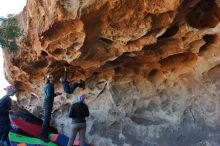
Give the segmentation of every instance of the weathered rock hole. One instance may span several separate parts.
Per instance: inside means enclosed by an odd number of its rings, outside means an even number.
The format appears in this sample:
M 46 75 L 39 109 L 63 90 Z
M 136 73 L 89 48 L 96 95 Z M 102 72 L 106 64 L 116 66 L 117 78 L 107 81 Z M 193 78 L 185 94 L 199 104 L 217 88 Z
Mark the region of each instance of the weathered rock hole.
M 41 53 L 42 56 L 48 56 L 48 53 L 42 50 Z
M 100 41 L 105 43 L 108 44 L 112 44 L 114 42 L 111 40 L 106 38 L 100 37 L 99 39 Z
M 203 39 L 206 43 L 213 43 L 214 41 L 215 36 L 213 35 L 205 35 L 204 34 Z
M 54 55 L 58 55 L 63 54 L 64 50 L 61 48 L 56 48 L 53 52 Z
M 154 70 L 151 70 L 148 76 L 149 77 L 151 78 L 152 77 L 156 75 L 158 71 L 157 69 L 152 69 Z
M 206 43 L 206 44 L 202 46 L 199 50 L 199 54 L 200 54 L 205 51 L 207 50 L 208 45 L 214 43 L 215 35 L 205 35 L 204 34 L 203 39 Z
M 121 71 L 121 67 L 114 67 L 115 73 L 119 73 Z
M 15 66 L 19 66 L 20 62 L 20 60 L 16 58 L 12 58 L 11 61 L 11 63 Z
M 190 26 L 196 28 L 214 28 L 219 22 L 219 14 L 220 8 L 217 7 L 217 5 L 214 0 L 201 0 L 188 15 L 188 19 L 187 20 Z
M 52 60 L 50 64 L 49 64 L 48 68 L 56 68 L 60 66 L 67 66 L 68 63 L 67 62 L 62 60 L 62 61 L 53 60 L 53 62 Z
M 200 55 L 207 50 L 207 44 L 203 45 L 199 50 L 199 53 Z
M 157 39 L 162 39 L 170 37 L 175 35 L 179 30 L 179 26 L 175 24 L 176 25 L 174 25 L 167 29 L 165 33 L 161 36 Z
M 63 29 L 63 25 L 65 25 L 63 23 L 65 22 L 59 21 L 57 22 L 56 22 L 46 31 L 41 35 L 45 37 L 46 37 L 50 36 L 54 34 L 54 30 L 61 29 Z
M 33 62 L 32 65 L 33 68 L 38 69 L 47 67 L 48 63 L 47 60 L 38 60 L 40 61 Z

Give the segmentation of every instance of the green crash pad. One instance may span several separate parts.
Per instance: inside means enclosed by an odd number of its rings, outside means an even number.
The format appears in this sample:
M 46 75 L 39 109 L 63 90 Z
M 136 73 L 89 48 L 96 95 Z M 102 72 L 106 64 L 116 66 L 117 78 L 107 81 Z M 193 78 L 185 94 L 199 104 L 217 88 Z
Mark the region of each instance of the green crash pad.
M 32 146 L 36 145 L 41 146 L 58 146 L 52 142 L 45 143 L 45 142 L 37 138 L 30 137 L 24 136 L 11 132 L 9 134 L 9 138 L 11 145 L 12 146 L 16 146 L 20 144 L 26 144 L 28 146 Z

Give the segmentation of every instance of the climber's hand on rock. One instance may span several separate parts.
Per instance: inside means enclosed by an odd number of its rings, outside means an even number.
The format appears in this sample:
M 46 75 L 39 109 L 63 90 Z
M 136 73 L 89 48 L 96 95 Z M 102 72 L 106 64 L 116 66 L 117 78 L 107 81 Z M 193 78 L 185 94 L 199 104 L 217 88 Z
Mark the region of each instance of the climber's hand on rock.
M 85 89 L 85 81 L 81 79 L 80 80 L 79 87 L 83 89 Z

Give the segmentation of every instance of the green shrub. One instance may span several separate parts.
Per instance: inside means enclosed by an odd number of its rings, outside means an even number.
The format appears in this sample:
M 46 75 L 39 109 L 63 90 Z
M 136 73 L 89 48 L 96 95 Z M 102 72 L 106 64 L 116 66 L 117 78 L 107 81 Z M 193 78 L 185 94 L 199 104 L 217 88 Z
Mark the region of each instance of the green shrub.
M 21 30 L 19 26 L 16 18 L 14 17 L 10 17 L 6 18 L 0 18 L 0 46 L 4 49 L 8 49 L 8 51 L 12 52 L 16 52 L 19 48 L 17 44 L 16 43 L 16 38 L 20 37 L 22 34 Z

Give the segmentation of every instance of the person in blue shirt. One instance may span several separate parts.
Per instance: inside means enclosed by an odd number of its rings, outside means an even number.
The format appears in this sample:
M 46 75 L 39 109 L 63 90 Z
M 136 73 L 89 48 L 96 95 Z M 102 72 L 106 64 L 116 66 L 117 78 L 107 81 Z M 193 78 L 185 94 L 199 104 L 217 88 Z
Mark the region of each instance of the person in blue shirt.
M 8 134 L 10 130 L 10 126 L 9 111 L 11 108 L 11 103 L 12 101 L 10 97 L 14 95 L 15 95 L 16 91 L 17 91 L 15 87 L 16 86 L 11 85 L 3 89 L 7 92 L 5 96 L 3 96 L 0 100 L 0 138 L 1 144 L 5 146 L 9 146 Z
M 64 92 L 66 93 L 68 99 L 73 92 L 74 92 L 77 87 L 83 88 L 84 90 L 85 86 L 85 81 L 81 80 L 80 81 L 79 83 L 77 82 L 70 83 L 67 79 L 68 78 L 67 75 L 67 70 L 65 66 L 64 69 L 64 75 L 60 80 L 62 84 Z
M 55 93 L 54 88 L 54 83 L 53 85 L 54 80 L 52 75 L 47 75 L 46 80 L 46 85 L 44 89 L 44 117 L 41 131 L 40 138 L 41 139 L 46 142 L 48 142 L 49 130 L 51 117 L 51 113 L 53 108 L 54 97 L 56 97 L 56 96 L 61 94 L 59 93 Z

